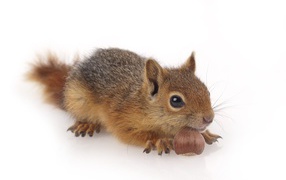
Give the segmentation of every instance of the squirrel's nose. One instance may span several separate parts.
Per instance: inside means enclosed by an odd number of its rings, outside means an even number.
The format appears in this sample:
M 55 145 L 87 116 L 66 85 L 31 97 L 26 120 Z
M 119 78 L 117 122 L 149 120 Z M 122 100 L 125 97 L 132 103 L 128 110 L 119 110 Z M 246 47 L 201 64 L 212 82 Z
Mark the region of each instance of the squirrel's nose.
M 209 123 L 211 123 L 213 121 L 214 117 L 214 116 L 212 113 L 211 115 L 207 115 L 203 117 L 204 122 Z

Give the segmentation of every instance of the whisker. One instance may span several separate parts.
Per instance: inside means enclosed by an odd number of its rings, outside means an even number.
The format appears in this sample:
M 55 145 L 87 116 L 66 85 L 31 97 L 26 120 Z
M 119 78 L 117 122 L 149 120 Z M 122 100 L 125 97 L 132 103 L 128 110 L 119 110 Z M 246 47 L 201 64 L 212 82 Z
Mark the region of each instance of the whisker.
M 227 87 L 227 85 L 226 85 L 223 90 L 219 97 L 215 102 L 213 105 L 214 107 L 216 104 L 220 99 L 224 93 Z
M 206 84 L 208 87 L 208 74 L 209 66 L 209 62 L 207 66 L 206 79 Z
M 217 100 L 214 102 L 213 106 L 215 106 L 218 101 L 219 101 L 222 96 L 224 92 L 222 93 L 221 93 Z
M 213 108 L 215 113 L 216 112 L 226 109 L 229 109 L 234 107 L 238 107 L 235 105 L 230 105 L 232 106 L 228 106 L 217 108 Z
M 235 105 L 231 105 L 231 104 L 229 100 L 225 100 L 227 101 L 224 101 L 219 104 L 216 104 L 218 105 L 211 107 L 214 109 L 221 107 L 222 106 L 233 106 Z
M 216 120 L 218 119 L 214 119 L 214 121 L 225 133 L 225 129 L 222 127 L 221 123 L 218 123 L 220 122 Z
M 226 102 L 223 102 L 219 104 L 211 108 L 215 109 L 220 107 L 226 105 Z
M 214 109 L 215 109 L 223 105 L 227 105 L 228 104 L 232 101 L 233 101 L 233 99 L 239 94 L 235 94 L 237 95 L 234 95 L 226 100 L 215 106 L 215 104 L 211 107 Z M 233 104 L 232 106 L 234 106 Z
M 232 121 L 233 121 L 235 120 L 231 117 L 227 115 L 218 113 L 215 113 L 216 116 L 220 116 L 220 117 L 228 119 Z
M 208 88 L 210 92 L 214 89 L 215 85 L 225 82 L 223 81 L 218 81 L 214 83 Z
M 214 87 L 217 83 L 218 82 L 214 83 L 208 88 L 211 93 L 212 91 L 214 88 Z

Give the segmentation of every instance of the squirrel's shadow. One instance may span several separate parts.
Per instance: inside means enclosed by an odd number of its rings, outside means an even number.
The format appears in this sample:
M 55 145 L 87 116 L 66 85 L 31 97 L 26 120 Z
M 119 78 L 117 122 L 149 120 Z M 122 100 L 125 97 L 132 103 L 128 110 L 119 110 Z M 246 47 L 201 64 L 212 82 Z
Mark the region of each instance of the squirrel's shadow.
M 218 151 L 223 147 L 221 146 L 216 143 L 215 143 L 211 145 L 206 145 L 204 151 L 201 155 L 203 156 L 207 156 L 214 153 Z

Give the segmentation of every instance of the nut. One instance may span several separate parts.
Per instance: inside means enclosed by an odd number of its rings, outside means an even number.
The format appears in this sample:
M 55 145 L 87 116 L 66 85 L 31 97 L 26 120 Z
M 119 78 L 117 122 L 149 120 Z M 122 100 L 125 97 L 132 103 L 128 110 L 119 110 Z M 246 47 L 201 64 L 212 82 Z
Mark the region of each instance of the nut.
M 176 153 L 177 154 L 188 155 L 192 154 L 196 154 L 198 155 L 202 153 L 204 149 L 205 145 L 205 141 L 203 137 L 200 132 L 191 128 L 187 127 L 186 127 L 182 129 L 175 135 L 174 140 L 174 149 Z

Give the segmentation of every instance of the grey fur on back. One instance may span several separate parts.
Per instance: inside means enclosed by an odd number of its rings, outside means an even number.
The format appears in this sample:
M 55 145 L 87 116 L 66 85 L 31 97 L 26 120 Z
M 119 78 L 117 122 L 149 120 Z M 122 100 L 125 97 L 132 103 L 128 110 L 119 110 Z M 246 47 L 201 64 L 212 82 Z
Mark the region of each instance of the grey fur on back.
M 90 90 L 94 91 L 99 94 L 103 96 L 114 96 L 119 93 L 127 92 L 120 95 L 123 96 L 130 96 L 127 94 L 131 94 L 138 91 L 141 87 L 143 83 L 143 75 L 146 58 L 140 56 L 130 51 L 116 48 L 111 48 L 107 49 L 100 49 L 96 50 L 92 56 L 78 63 L 72 71 L 71 76 L 74 74 L 76 78 L 80 78 L 80 80 L 83 80 Z

